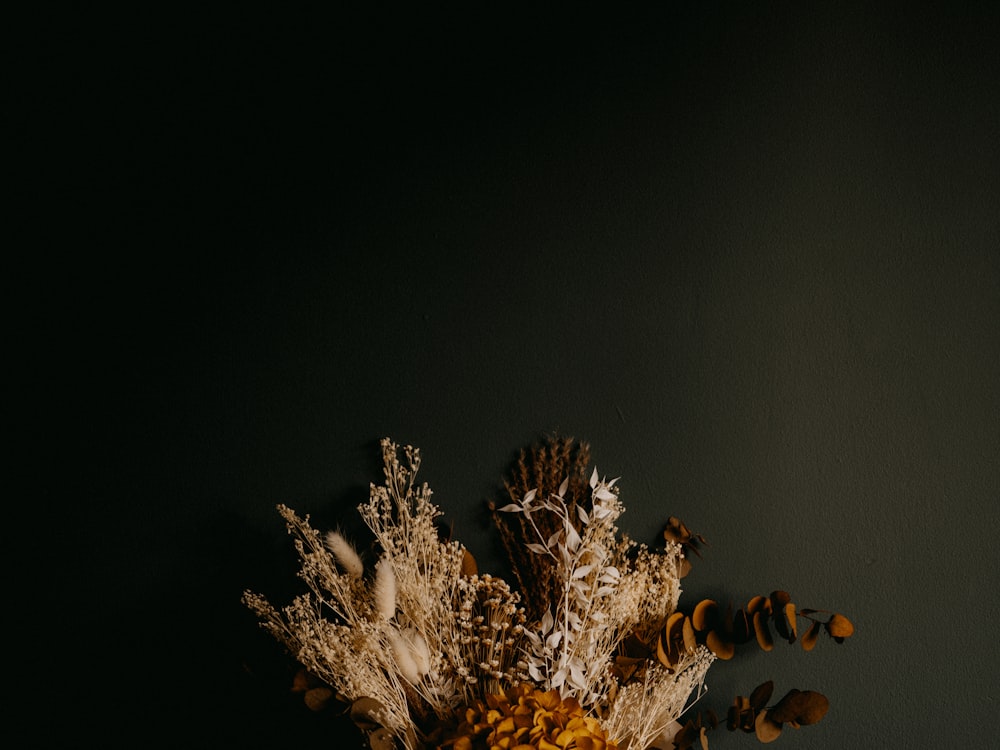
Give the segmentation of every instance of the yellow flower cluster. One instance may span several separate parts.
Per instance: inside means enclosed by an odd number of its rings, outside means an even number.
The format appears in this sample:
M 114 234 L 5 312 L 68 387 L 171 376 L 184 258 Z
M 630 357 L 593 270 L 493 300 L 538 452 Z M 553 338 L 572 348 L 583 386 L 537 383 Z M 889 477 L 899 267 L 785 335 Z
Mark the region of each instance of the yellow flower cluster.
M 616 742 L 608 740 L 597 719 L 586 715 L 576 698 L 562 699 L 556 689 L 542 692 L 527 682 L 497 695 L 487 695 L 485 704 L 480 701 L 466 709 L 464 721 L 458 726 L 453 737 L 439 746 L 451 750 L 568 750 L 617 750 Z

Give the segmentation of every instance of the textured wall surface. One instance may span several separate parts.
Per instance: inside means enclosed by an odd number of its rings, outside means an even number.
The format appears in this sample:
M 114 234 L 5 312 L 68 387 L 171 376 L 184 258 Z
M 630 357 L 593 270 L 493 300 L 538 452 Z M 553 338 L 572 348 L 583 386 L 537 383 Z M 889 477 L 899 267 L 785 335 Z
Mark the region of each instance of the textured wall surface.
M 295 558 L 274 505 L 284 502 L 330 526 L 344 522 L 381 477 L 377 442 L 383 435 L 423 449 L 423 478 L 484 570 L 502 565 L 483 510 L 516 452 L 547 432 L 588 440 L 600 472 L 620 478 L 628 533 L 652 541 L 673 513 L 710 541 L 685 586 L 684 603 L 706 596 L 738 601 L 782 587 L 800 604 L 848 613 L 858 630 L 846 644 L 743 652 L 709 671 L 707 706 L 719 710 L 763 680 L 825 692 L 833 707 L 822 723 L 780 737 L 782 747 L 994 747 L 988 717 L 997 715 L 1000 473 L 1000 98 L 996 11 L 970 5 L 929 11 L 699 5 L 700 9 L 642 15 L 541 17 L 496 10 L 496 17 L 227 16 L 51 19 L 29 70 L 40 77 L 26 109 L 43 115 L 24 138 L 46 156 L 25 188 L 54 208 L 35 234 L 40 269 L 24 276 L 38 351 L 25 359 L 35 399 L 28 436 L 45 454 L 36 476 L 36 507 L 53 509 L 48 531 L 67 574 L 41 606 L 58 611 L 30 658 L 44 715 L 35 730 L 131 747 L 150 734 L 199 745 L 354 742 L 353 725 L 310 716 L 287 691 L 287 662 L 239 601 L 247 586 L 280 600 L 294 588 Z M 717 731 L 712 747 L 754 746 L 754 738 Z

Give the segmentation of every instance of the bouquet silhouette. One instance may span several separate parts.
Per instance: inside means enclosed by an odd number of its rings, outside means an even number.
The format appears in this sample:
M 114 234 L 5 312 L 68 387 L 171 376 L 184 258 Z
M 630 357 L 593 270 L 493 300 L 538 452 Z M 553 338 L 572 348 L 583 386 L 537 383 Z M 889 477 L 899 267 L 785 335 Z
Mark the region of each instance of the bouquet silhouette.
M 754 643 L 768 652 L 779 639 L 813 649 L 822 634 L 841 644 L 854 631 L 844 614 L 797 607 L 786 591 L 755 596 L 738 609 L 705 598 L 690 609 L 680 608 L 681 582 L 705 541 L 674 517 L 668 519 L 658 545 L 640 544 L 619 531 L 616 522 L 624 511 L 618 483 L 590 468 L 590 446 L 569 438 L 549 438 L 521 452 L 504 484 L 505 501 L 489 507 L 509 561 L 513 582 L 479 571 L 472 554 L 446 531 L 428 485 L 415 482 L 421 459 L 418 449 L 381 440 L 385 479 L 358 510 L 374 541 L 363 554 L 339 530 L 319 531 L 285 505 L 277 506 L 296 545 L 306 591 L 279 610 L 260 594 L 245 591 L 244 602 L 302 667 L 294 685 L 314 711 L 343 707 L 373 750 L 451 748 L 456 749 L 631 750 L 708 747 L 708 732 L 719 727 L 754 734 L 761 743 L 776 739 L 785 726 L 798 727 L 821 721 L 830 704 L 821 692 L 792 689 L 773 704 L 771 681 L 735 698 L 722 721 L 713 711 L 693 712 L 712 663 L 731 658 L 740 645 Z

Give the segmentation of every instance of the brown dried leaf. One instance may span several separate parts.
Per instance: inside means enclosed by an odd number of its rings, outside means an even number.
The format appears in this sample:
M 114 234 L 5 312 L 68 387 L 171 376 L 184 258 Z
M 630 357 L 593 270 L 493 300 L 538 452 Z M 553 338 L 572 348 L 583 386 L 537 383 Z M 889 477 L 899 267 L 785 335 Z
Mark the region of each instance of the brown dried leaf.
M 669 541 L 679 544 L 683 544 L 689 541 L 691 537 L 691 532 L 681 520 L 674 516 L 670 516 L 667 521 L 663 534 L 664 538 Z
M 765 710 L 758 714 L 755 721 L 755 732 L 758 740 L 762 743 L 770 743 L 779 737 L 782 731 L 782 725 L 775 721 L 769 716 L 769 712 Z
M 742 644 L 747 642 L 754 637 L 754 633 L 752 624 L 745 610 L 741 609 L 735 613 L 733 620 L 733 641 L 737 644 Z
M 786 604 L 791 601 L 790 595 L 787 591 L 781 590 L 776 590 L 771 592 L 770 597 L 772 605 L 772 609 L 775 611 L 780 611 L 784 606 Z
M 706 645 L 713 654 L 720 659 L 725 660 L 731 660 L 735 654 L 735 644 L 731 641 L 726 639 L 717 631 L 710 631 L 706 638 Z
M 661 632 L 657 639 L 657 644 L 656 653 L 658 662 L 663 666 L 672 669 L 676 664 L 675 654 L 671 653 L 670 643 L 666 639 L 665 632 Z
M 771 602 L 769 598 L 759 595 L 750 599 L 747 605 L 746 610 L 749 615 L 752 615 L 759 611 L 763 611 L 767 614 L 771 614 Z
M 474 557 L 466 548 L 463 552 L 463 558 L 461 568 L 461 575 L 469 577 L 478 574 L 478 567 Z
M 298 669 L 293 677 L 293 681 L 291 691 L 297 693 L 306 691 L 316 684 L 316 680 L 303 668 Z
M 612 670 L 613 674 L 617 677 L 619 682 L 622 683 L 629 681 L 639 667 L 647 662 L 647 658 L 639 658 L 620 655 L 615 657 L 615 661 Z
M 651 656 L 651 647 L 641 640 L 635 633 L 631 633 L 622 643 L 620 649 L 622 655 L 629 658 L 644 659 Z
M 383 706 L 378 700 L 368 697 L 363 697 L 354 701 L 351 705 L 349 712 L 351 720 L 360 728 L 364 730 L 373 729 L 380 726 L 378 720 L 374 717 L 384 710 Z
M 774 617 L 774 623 L 775 629 L 780 637 L 785 640 L 791 642 L 793 639 L 786 616 L 786 607 L 790 602 L 790 595 L 784 591 L 779 590 L 774 592 L 770 595 L 771 607 Z
M 317 712 L 322 711 L 330 702 L 334 697 L 334 693 L 329 687 L 316 687 L 305 691 L 304 696 L 305 705 L 311 710 Z
M 386 727 L 380 727 L 368 735 L 368 744 L 371 750 L 394 750 L 396 746 L 392 733 Z
M 797 637 L 797 618 L 794 603 L 789 602 L 784 605 L 783 613 L 788 632 L 787 639 L 789 643 L 793 643 Z
M 818 723 L 825 715 L 829 708 L 829 702 L 824 694 L 811 690 L 803 691 L 792 689 L 771 709 L 771 714 L 775 721 L 792 723 L 794 725 L 806 725 Z
M 750 706 L 755 710 L 760 710 L 764 708 L 772 695 L 774 686 L 773 681 L 769 680 L 756 687 L 752 692 L 748 700 Z
M 670 516 L 663 533 L 664 538 L 668 541 L 681 545 L 683 547 L 686 557 L 690 551 L 701 558 L 700 546 L 707 543 L 705 539 L 702 535 L 691 532 L 686 525 L 675 516 Z
M 738 709 L 734 706 L 730 706 L 727 712 L 727 722 L 726 720 L 727 727 L 730 731 L 734 731 L 740 726 Z
M 692 746 L 695 737 L 698 730 L 693 720 L 689 719 L 681 729 L 676 732 L 673 738 L 673 742 L 675 750 L 689 750 Z
M 753 732 L 754 711 L 749 702 L 748 698 L 744 696 L 737 696 L 728 710 L 727 715 L 727 728 L 731 731 L 739 729 L 745 732 Z
M 719 613 L 720 611 L 717 602 L 711 599 L 702 599 L 696 606 L 691 616 L 692 625 L 697 631 L 702 632 L 715 628 L 719 621 L 720 617 Z

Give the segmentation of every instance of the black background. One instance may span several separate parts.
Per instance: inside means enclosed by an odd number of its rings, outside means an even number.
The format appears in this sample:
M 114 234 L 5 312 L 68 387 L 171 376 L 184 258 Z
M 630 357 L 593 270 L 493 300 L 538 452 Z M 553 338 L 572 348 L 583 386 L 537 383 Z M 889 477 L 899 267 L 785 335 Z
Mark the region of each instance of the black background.
M 737 600 L 785 587 L 799 604 L 846 612 L 859 630 L 847 644 L 746 654 L 711 669 L 705 706 L 719 710 L 763 680 L 826 692 L 833 707 L 822 723 L 778 741 L 796 747 L 992 747 L 989 718 L 996 716 L 998 551 L 1000 306 L 997 11 L 966 2 L 923 7 L 694 3 L 646 11 L 494 8 L 250 12 L 245 9 L 48 10 L 15 31 L 13 133 L 14 247 L 9 278 L 13 422 L 27 488 L 10 497 L 12 621 L 22 719 L 37 742 L 92 739 L 102 746 L 355 743 L 351 724 L 309 714 L 287 689 L 291 666 L 238 601 L 245 587 L 285 602 L 295 588 L 296 563 L 274 504 L 284 501 L 324 525 L 347 524 L 379 473 L 377 442 L 384 435 L 424 450 L 424 479 L 483 569 L 503 569 L 482 510 L 516 451 L 547 432 L 589 440 L 599 470 L 622 479 L 625 531 L 649 541 L 675 513 L 712 543 L 685 585 L 684 603 L 708 595 Z M 756 743 L 719 730 L 712 747 Z

